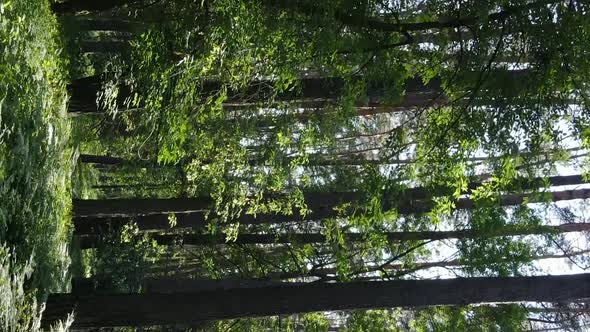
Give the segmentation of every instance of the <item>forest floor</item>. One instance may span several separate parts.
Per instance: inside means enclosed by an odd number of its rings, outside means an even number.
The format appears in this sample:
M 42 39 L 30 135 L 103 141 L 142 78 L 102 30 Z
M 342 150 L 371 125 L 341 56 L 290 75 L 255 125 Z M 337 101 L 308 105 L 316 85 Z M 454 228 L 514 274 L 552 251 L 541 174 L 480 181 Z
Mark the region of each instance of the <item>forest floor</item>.
M 0 329 L 14 331 L 27 330 L 26 323 L 30 324 L 35 315 L 36 301 L 48 293 L 66 291 L 68 287 L 70 258 L 68 253 L 71 234 L 71 180 L 75 150 L 72 143 L 70 122 L 67 116 L 67 99 L 66 82 L 68 78 L 68 60 L 64 52 L 63 35 L 55 16 L 50 10 L 49 1 L 29 0 L 0 0 Z

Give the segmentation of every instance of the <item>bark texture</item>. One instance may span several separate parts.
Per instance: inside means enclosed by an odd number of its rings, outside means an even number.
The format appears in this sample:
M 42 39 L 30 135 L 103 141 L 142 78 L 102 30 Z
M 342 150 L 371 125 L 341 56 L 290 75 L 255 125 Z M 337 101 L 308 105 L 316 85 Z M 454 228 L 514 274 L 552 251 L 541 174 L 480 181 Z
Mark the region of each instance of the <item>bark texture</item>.
M 538 226 L 525 228 L 521 226 L 506 226 L 493 232 L 483 233 L 471 229 L 452 231 L 385 232 L 380 234 L 390 242 L 399 241 L 416 241 L 473 238 L 487 238 L 499 236 L 509 236 L 560 233 L 580 232 L 590 230 L 590 223 L 569 223 L 556 226 Z M 304 244 L 323 243 L 327 241 L 326 235 L 319 233 L 266 234 L 246 233 L 239 234 L 237 239 L 231 243 L 242 244 L 302 243 Z M 178 243 L 186 245 L 202 245 L 223 244 L 227 243 L 225 234 L 154 234 L 150 237 L 161 245 L 172 245 Z M 79 239 L 80 249 L 87 249 L 96 247 L 101 239 L 96 236 L 84 236 Z M 345 233 L 343 235 L 346 241 L 353 242 L 366 241 L 369 234 L 361 233 Z
M 169 225 L 167 213 L 177 213 L 177 227 L 182 228 L 201 228 L 208 221 L 203 212 L 209 209 L 212 203 L 211 199 L 207 197 L 198 198 L 154 199 L 118 199 L 96 200 L 73 200 L 73 216 L 76 234 L 92 234 L 109 227 L 118 227 L 131 221 L 131 215 L 140 229 L 168 229 Z M 334 209 L 338 204 L 359 202 L 362 198 L 361 194 L 356 192 L 344 192 L 340 193 L 305 193 L 305 200 L 312 212 L 304 217 L 297 211 L 290 215 L 273 214 L 243 215 L 232 221 L 247 224 L 276 223 L 309 220 L 319 220 L 339 216 Z M 396 209 L 400 214 L 410 214 L 429 212 L 434 205 L 432 201 L 427 199 L 414 199 L 410 193 L 398 200 L 386 202 L 383 207 L 384 210 Z M 590 189 L 579 189 L 550 192 L 545 194 L 550 201 L 558 201 L 590 198 Z M 540 202 L 544 201 L 544 197 L 528 194 L 510 194 L 498 197 L 498 204 L 502 206 L 510 206 L 522 204 L 525 200 L 530 203 Z M 462 198 L 455 202 L 456 209 L 470 209 L 474 208 L 474 202 L 468 198 Z M 561 183 L 577 180 L 573 178 L 568 180 L 560 178 Z M 424 194 L 418 191 L 417 195 Z
M 194 198 L 152 199 L 121 199 L 73 200 L 73 213 L 75 217 L 107 216 L 144 215 L 170 213 L 178 213 L 201 212 L 209 209 L 214 201 L 209 197 L 198 197 Z M 360 194 L 355 192 L 346 192 L 336 193 L 332 192 L 324 193 L 319 192 L 313 193 L 309 192 L 304 194 L 305 201 L 308 203 L 308 207 L 317 212 L 328 209 L 332 212 L 332 208 L 342 203 L 356 201 L 360 199 Z M 273 218 L 273 215 L 265 215 L 260 218 Z M 279 217 L 289 218 L 289 216 L 277 215 Z M 252 216 L 244 216 L 246 221 Z M 296 210 L 293 217 L 295 218 L 298 213 Z
M 53 11 L 58 14 L 74 13 L 81 11 L 106 11 L 127 4 L 131 4 L 137 1 L 133 0 L 102 0 L 98 1 L 88 0 L 70 0 L 64 2 L 52 3 L 51 7 Z
M 469 278 L 426 280 L 407 280 L 391 281 L 269 286 L 261 288 L 239 288 L 197 292 L 187 292 L 164 294 L 77 295 L 67 294 L 54 294 L 49 296 L 41 325 L 46 326 L 75 310 L 76 317 L 73 328 L 86 328 L 112 326 L 140 326 L 203 322 L 201 321 L 273 315 L 285 315 L 305 312 L 373 308 L 412 307 L 439 305 L 462 305 L 486 302 L 509 302 L 522 301 L 545 302 L 566 302 L 590 297 L 590 274 L 531 277 L 493 278 Z

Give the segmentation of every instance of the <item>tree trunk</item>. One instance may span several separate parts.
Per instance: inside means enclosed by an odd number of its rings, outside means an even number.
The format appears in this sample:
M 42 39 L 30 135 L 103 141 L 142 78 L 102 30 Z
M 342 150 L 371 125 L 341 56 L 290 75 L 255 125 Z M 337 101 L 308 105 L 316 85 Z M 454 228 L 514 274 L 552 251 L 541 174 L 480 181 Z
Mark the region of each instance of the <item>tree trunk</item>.
M 96 1 L 92 0 L 69 0 L 69 1 L 58 3 L 52 3 L 51 7 L 53 12 L 60 14 L 73 13 L 81 11 L 106 11 L 117 7 L 136 2 L 136 0 L 100 0 Z
M 98 107 L 97 97 L 102 89 L 102 78 L 99 76 L 89 76 L 72 81 L 67 87 L 70 98 L 68 105 L 68 113 L 95 113 L 100 109 L 102 114 L 103 109 Z M 127 86 L 120 86 L 116 103 L 119 105 L 123 105 L 125 100 L 131 92 Z
M 577 189 L 575 190 L 570 190 L 547 192 L 543 193 L 549 201 L 555 202 L 559 201 L 590 198 L 590 189 Z M 539 203 L 544 201 L 544 197 L 534 197 L 538 194 L 533 194 L 532 198 L 530 193 L 526 194 L 509 194 L 501 196 L 497 199 L 497 203 L 501 206 L 513 206 L 521 204 L 526 201 L 529 203 Z M 397 211 L 402 214 L 419 213 L 429 212 L 435 204 L 431 201 L 416 201 L 407 205 L 398 207 Z M 469 198 L 461 198 L 455 202 L 455 209 L 472 209 L 474 206 L 474 202 Z
M 260 288 L 219 289 L 211 291 L 158 294 L 83 295 L 57 294 L 49 295 L 41 324 L 47 326 L 75 311 L 76 316 L 72 328 L 116 326 L 137 326 L 198 323 L 203 321 L 275 315 L 286 315 L 305 312 L 379 308 L 404 307 L 408 308 L 438 305 L 463 305 L 487 302 L 515 302 L 520 301 L 543 302 L 567 302 L 590 297 L 590 274 L 531 277 L 491 278 L 460 278 L 454 279 L 335 283 L 272 286 Z
M 77 199 L 73 200 L 73 213 L 74 217 L 84 217 L 101 216 L 110 217 L 115 216 L 142 215 L 176 213 L 203 212 L 210 209 L 213 201 L 210 197 L 199 197 L 195 198 L 152 199 L 127 199 L 85 200 Z M 328 193 L 314 192 L 304 193 L 304 199 L 308 203 L 308 207 L 314 211 L 327 209 L 332 210 L 332 208 L 340 204 L 348 202 L 358 201 L 361 197 L 359 193 L 354 192 Z M 259 215 L 258 219 L 275 219 L 274 215 Z M 290 217 L 282 215 L 276 215 L 277 218 Z M 244 216 L 245 220 L 254 217 L 248 216 Z M 297 215 L 300 211 L 294 211 Z M 270 200 L 273 197 L 267 196 Z M 298 217 L 292 216 L 298 220 Z
M 469 229 L 453 231 L 419 231 L 397 232 L 384 232 L 379 234 L 391 242 L 402 241 L 416 241 L 473 238 L 487 238 L 501 236 L 509 236 L 543 234 L 579 232 L 590 230 L 590 223 L 571 223 L 555 226 L 542 226 L 528 227 L 507 225 L 493 232 L 484 233 Z M 327 241 L 326 235 L 319 233 L 266 234 L 246 233 L 240 233 L 233 244 L 274 244 L 297 243 L 304 244 L 323 243 Z M 186 245 L 202 245 L 223 244 L 227 243 L 225 234 L 154 234 L 150 237 L 161 245 L 171 245 L 179 243 Z M 100 239 L 96 236 L 83 236 L 79 240 L 81 250 L 97 247 Z M 366 241 L 369 234 L 361 233 L 344 233 L 343 236 L 346 241 L 353 242 L 359 242 Z
M 290 283 L 272 280 L 254 279 L 242 279 L 238 278 L 230 279 L 212 280 L 208 279 L 202 280 L 198 279 L 180 278 L 144 278 L 141 282 L 141 287 L 142 293 L 169 293 L 198 292 L 216 290 L 223 290 L 239 288 L 262 288 L 270 286 L 277 286 L 286 284 L 291 285 L 300 284 L 298 283 Z M 83 278 L 72 278 L 72 287 L 71 294 L 86 295 L 90 293 L 114 293 L 107 286 L 114 284 L 113 280 L 108 276 L 103 277 Z M 106 284 L 107 288 L 103 288 Z
M 203 197 L 201 198 L 154 199 L 119 199 L 97 200 L 73 200 L 73 218 L 76 234 L 94 234 L 110 227 L 116 228 L 131 221 L 130 215 L 140 216 L 133 219 L 141 230 L 156 229 L 168 229 L 170 223 L 166 213 L 177 213 L 177 228 L 202 228 L 208 220 L 203 213 L 193 213 L 206 211 L 212 202 L 211 198 Z M 297 209 L 290 215 L 273 214 L 243 215 L 230 222 L 239 222 L 243 224 L 280 223 L 286 222 L 310 220 L 319 220 L 339 216 L 334 209 L 338 204 L 359 202 L 362 197 L 360 193 L 354 192 L 345 192 L 341 193 L 310 193 L 304 194 L 306 203 L 312 212 L 303 217 Z M 384 210 L 395 208 L 400 214 L 412 214 L 428 212 L 433 206 L 432 200 L 413 199 L 413 194 L 410 190 L 401 201 L 384 203 Z M 551 192 L 547 192 L 551 201 L 557 201 L 590 198 L 590 189 L 580 189 Z M 508 206 L 521 204 L 526 200 L 531 203 L 543 201 L 538 197 L 529 197 L 531 194 L 511 194 L 502 196 L 498 200 L 498 204 L 502 206 Z M 456 209 L 472 209 L 474 204 L 470 198 L 461 198 L 455 204 Z M 572 183 L 579 180 L 576 175 L 571 177 L 555 177 L 555 183 Z M 416 196 L 426 195 L 421 188 L 417 188 Z
M 78 161 L 84 163 L 103 165 L 108 165 L 117 166 L 121 165 L 134 166 L 142 168 L 155 168 L 157 167 L 162 168 L 169 167 L 172 165 L 164 165 L 158 164 L 157 160 L 141 160 L 125 159 L 123 158 L 104 155 L 100 155 L 80 154 Z
M 73 214 L 78 217 L 97 216 L 143 215 L 147 215 L 157 213 L 163 214 L 181 212 L 201 212 L 209 209 L 213 201 L 207 197 L 199 198 L 185 198 L 163 199 L 118 199 L 96 200 L 85 200 L 73 199 Z
M 251 82 L 249 86 L 239 91 L 228 91 L 224 105 L 231 107 L 242 107 L 246 105 L 256 105 L 260 102 L 273 98 L 278 101 L 288 101 L 295 102 L 310 101 L 318 105 L 328 101 L 334 101 L 341 96 L 345 86 L 345 82 L 342 78 L 332 77 L 325 78 L 314 77 L 299 79 L 298 89 L 293 89 L 274 96 L 273 91 L 273 81 L 259 81 Z M 426 85 L 421 77 L 417 76 L 405 81 L 404 88 L 406 95 L 397 103 L 393 105 L 383 105 L 382 100 L 387 91 L 387 86 L 380 84 L 375 84 L 367 86 L 367 101 L 357 105 L 368 108 L 359 110 L 359 115 L 368 115 L 389 112 L 397 112 L 413 108 L 430 106 L 444 98 L 441 87 L 442 81 L 437 77 L 431 79 Z M 77 90 L 79 89 L 85 93 L 92 91 L 91 95 L 96 96 L 101 88 L 99 75 L 72 81 L 68 86 L 73 104 L 86 103 L 82 109 L 94 112 L 103 112 L 97 107 L 95 102 L 88 103 L 88 99 L 77 100 Z M 515 82 L 525 82 L 530 78 L 531 72 L 527 70 L 517 70 L 507 71 L 503 70 L 494 72 L 485 85 L 494 86 L 506 81 Z M 205 82 L 200 89 L 203 99 L 218 92 L 222 85 L 218 82 Z M 128 87 L 121 87 L 121 101 L 130 94 Z M 479 77 L 479 73 L 473 72 L 465 75 L 467 80 L 475 80 Z M 297 115 L 302 119 L 308 118 L 312 111 L 308 111 Z M 70 108 L 68 112 L 80 112 L 75 108 Z M 362 80 L 362 76 L 356 79 Z
M 382 267 L 383 270 L 392 271 L 394 276 L 406 275 L 418 271 L 438 267 L 458 267 L 466 265 L 459 259 L 453 259 L 455 260 L 444 261 L 418 262 L 411 265 L 397 263 L 393 263 Z M 531 260 L 560 259 L 574 257 L 590 253 L 590 249 L 563 254 L 553 254 L 533 256 L 532 255 Z M 308 276 L 298 272 L 292 273 L 277 273 L 270 277 L 274 280 L 281 280 Z M 321 277 L 325 277 L 328 275 L 335 275 L 338 271 L 334 268 L 323 268 L 312 271 L 311 276 Z M 509 259 L 503 259 L 499 260 L 509 262 Z M 370 280 L 376 279 L 374 277 L 369 279 Z M 587 227 L 590 231 L 590 226 Z
M 273 96 L 273 81 L 263 81 L 253 82 L 242 91 L 228 91 L 224 104 L 229 107 L 249 105 L 255 105 L 259 102 L 267 100 L 273 97 L 279 101 L 301 101 L 310 100 L 316 102 L 334 101 L 341 96 L 346 82 L 340 78 L 304 78 L 299 81 L 299 89 L 283 92 L 277 96 Z M 72 101 L 71 105 L 77 107 L 69 107 L 68 112 L 80 112 L 78 108 L 92 112 L 102 112 L 95 103 L 96 95 L 100 92 L 102 80 L 100 76 L 92 76 L 72 81 L 68 86 Z M 421 78 L 417 77 L 406 81 L 405 88 L 408 96 L 400 101 L 399 107 L 403 108 L 424 106 L 436 97 L 436 93 L 440 92 L 440 81 L 436 78 L 432 79 L 427 85 L 423 84 Z M 380 86 L 368 87 L 367 95 L 369 99 L 368 106 L 379 106 L 378 100 L 384 95 L 384 87 Z M 200 89 L 203 99 L 218 92 L 222 85 L 218 82 L 205 82 Z M 121 101 L 129 95 L 129 89 L 122 86 Z M 90 44 L 84 49 L 89 52 L 98 51 L 99 47 Z M 89 94 L 95 99 L 78 98 L 78 90 L 81 90 L 80 98 Z M 361 111 L 368 114 L 372 113 L 369 111 Z M 306 114 L 301 117 L 310 116 Z
M 451 19 L 447 19 L 436 21 L 430 21 L 411 23 L 391 23 L 369 17 L 348 15 L 344 12 L 337 12 L 336 18 L 346 25 L 357 27 L 367 28 L 380 31 L 389 32 L 402 32 L 421 31 L 433 29 L 441 30 L 441 29 L 465 27 L 472 26 L 479 23 L 504 21 L 512 16 L 524 14 L 530 10 L 546 7 L 549 4 L 558 3 L 562 0 L 539 0 L 520 6 L 510 6 L 503 10 L 484 16 L 477 16 Z
M 95 17 L 75 17 L 75 23 L 77 28 L 82 31 L 114 31 L 119 32 L 132 33 L 141 29 L 143 23 L 113 18 Z
M 558 186 L 573 185 L 577 185 L 589 183 L 590 182 L 580 175 L 571 175 L 567 176 L 553 176 L 545 178 L 519 178 L 512 181 L 511 187 L 526 190 L 543 187 L 546 185 L 553 187 Z M 413 187 L 415 188 L 410 188 L 404 192 L 404 197 L 410 197 L 410 199 L 426 199 L 437 194 L 446 193 L 450 194 L 452 189 L 447 187 L 441 187 L 429 190 L 422 187 Z M 462 192 L 465 194 L 482 186 L 483 182 L 470 182 L 468 185 L 468 191 Z
M 117 165 L 122 164 L 127 162 L 125 159 L 117 157 L 107 156 L 96 155 L 80 154 L 79 159 L 80 162 L 85 163 L 101 164 L 110 165 Z
M 122 54 L 128 52 L 130 49 L 130 45 L 128 41 L 81 41 L 80 44 L 80 48 L 82 53 L 117 53 Z

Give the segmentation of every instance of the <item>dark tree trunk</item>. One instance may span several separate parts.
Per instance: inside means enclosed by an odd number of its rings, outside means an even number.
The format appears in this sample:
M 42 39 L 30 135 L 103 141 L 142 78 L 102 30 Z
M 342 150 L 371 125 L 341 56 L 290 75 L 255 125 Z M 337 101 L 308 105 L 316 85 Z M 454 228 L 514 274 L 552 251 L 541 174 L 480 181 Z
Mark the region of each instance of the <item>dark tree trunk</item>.
M 86 77 L 78 79 L 68 84 L 68 94 L 70 97 L 68 108 L 68 112 L 84 113 L 95 112 L 97 108 L 97 97 L 102 87 L 102 80 L 97 76 Z
M 122 54 L 128 52 L 130 49 L 130 45 L 128 41 L 84 41 L 80 43 L 80 48 L 82 53 L 117 53 Z
M 147 183 L 145 184 L 125 184 L 103 185 L 93 185 L 92 188 L 107 191 L 119 191 L 127 189 L 156 189 L 169 188 L 174 185 L 168 184 L 153 184 Z
M 533 203 L 543 202 L 546 198 L 539 197 L 535 194 L 508 194 L 499 197 L 496 203 L 502 206 L 513 206 L 521 204 L 526 201 Z M 545 194 L 548 199 L 553 202 L 559 201 L 590 198 L 590 189 L 578 189 L 576 190 L 570 190 L 547 192 Z M 404 206 L 398 206 L 397 211 L 403 214 L 418 213 L 422 213 L 430 211 L 435 204 L 431 201 L 416 201 Z M 474 202 L 468 198 L 461 198 L 455 202 L 455 209 L 472 209 L 474 206 Z
M 205 280 L 182 278 L 144 278 L 141 282 L 142 293 L 170 293 L 197 292 L 217 290 L 225 290 L 239 288 L 262 288 L 272 286 L 278 286 L 286 284 L 291 285 L 300 284 L 298 283 L 287 283 L 278 281 L 258 279 L 242 279 L 238 278 L 234 279 L 208 280 L 210 279 Z M 92 293 L 115 293 L 108 287 L 115 282 L 109 277 L 99 277 L 95 278 L 73 278 L 71 294 L 85 295 Z
M 78 29 L 84 31 L 112 31 L 130 33 L 137 31 L 139 31 L 142 24 L 138 22 L 111 18 L 97 17 L 91 17 L 87 18 L 81 17 L 76 17 L 75 22 Z
M 549 4 L 561 2 L 561 0 L 539 0 L 520 6 L 513 6 L 507 7 L 503 10 L 484 16 L 478 16 L 439 20 L 440 21 L 432 21 L 409 23 L 390 23 L 382 20 L 369 17 L 349 15 L 344 12 L 337 12 L 336 18 L 345 24 L 350 26 L 359 27 L 388 32 L 400 32 L 421 31 L 433 29 L 439 30 L 443 29 L 465 27 L 472 26 L 479 23 L 504 21 L 510 17 L 526 14 L 530 10 L 546 7 Z
M 212 202 L 209 197 L 184 199 L 120 199 L 98 200 L 73 200 L 73 208 L 75 233 L 79 235 L 100 233 L 104 229 L 119 227 L 131 221 L 130 215 L 138 216 L 133 219 L 141 230 L 156 229 L 166 229 L 170 227 L 168 217 L 165 213 L 177 213 L 177 228 L 201 228 L 208 222 L 203 213 L 187 213 L 191 212 L 201 212 L 208 209 Z M 233 221 L 248 224 L 278 223 L 309 220 L 319 220 L 339 215 L 333 208 L 340 204 L 359 202 L 362 198 L 360 193 L 352 192 L 341 193 L 305 193 L 305 200 L 312 212 L 304 217 L 297 210 L 291 215 L 272 214 L 244 215 Z M 401 214 L 412 214 L 428 212 L 433 206 L 432 201 L 416 199 L 410 190 L 401 200 L 384 204 L 384 210 L 395 208 Z M 551 201 L 558 201 L 590 198 L 590 189 L 580 189 L 551 192 L 547 192 Z M 498 199 L 498 204 L 505 206 L 519 205 L 527 199 L 530 203 L 540 202 L 539 197 L 532 197 L 526 194 L 510 194 L 502 196 Z M 474 204 L 469 198 L 462 198 L 455 202 L 456 209 L 472 209 Z M 573 177 L 555 177 L 555 183 L 572 183 L 582 178 Z M 417 187 L 417 197 L 428 194 Z
M 528 190 L 543 187 L 546 185 L 553 187 L 558 186 L 573 185 L 577 185 L 589 183 L 590 182 L 580 175 L 570 175 L 568 176 L 554 176 L 546 178 L 521 178 L 513 180 L 510 186 L 516 189 Z M 409 188 L 403 195 L 412 199 L 426 199 L 430 197 L 435 196 L 438 194 L 450 194 L 452 189 L 447 187 L 441 187 L 429 190 L 422 187 L 417 187 L 413 188 Z M 468 185 L 468 191 L 462 193 L 468 193 L 473 190 L 474 190 L 483 185 L 483 182 L 470 182 Z
M 531 277 L 491 278 L 471 278 L 339 283 L 270 286 L 261 288 L 220 289 L 211 291 L 158 294 L 85 295 L 57 294 L 49 295 L 41 324 L 47 326 L 75 311 L 76 317 L 72 327 L 79 328 L 113 326 L 137 326 L 198 323 L 202 321 L 274 315 L 286 315 L 305 312 L 379 308 L 404 307 L 408 308 L 437 305 L 463 305 L 487 302 L 513 302 L 520 301 L 543 302 L 567 302 L 590 297 L 590 274 Z
M 70 98 L 68 108 L 68 112 L 73 113 L 95 113 L 99 111 L 102 113 L 105 109 L 99 108 L 97 101 L 97 97 L 102 88 L 103 79 L 99 76 L 90 76 L 74 80 L 68 84 L 67 88 Z M 116 104 L 123 106 L 125 99 L 130 95 L 130 88 L 124 85 L 119 87 Z
M 109 216 L 132 215 L 147 215 L 157 213 L 165 213 L 188 212 L 204 211 L 208 209 L 213 201 L 207 197 L 199 198 L 185 198 L 163 199 L 118 199 L 96 200 L 81 200 L 77 199 L 73 200 L 73 212 L 74 216 L 82 217 L 93 216 Z
M 167 167 L 170 168 L 170 165 L 160 165 L 154 160 L 141 160 L 125 159 L 123 158 L 104 155 L 98 155 L 80 154 L 79 158 L 79 162 L 100 165 L 119 166 L 123 165 L 128 166 L 133 166 L 141 168 L 154 168 L 158 167 L 163 169 Z
M 341 96 L 345 83 L 341 78 L 307 78 L 299 80 L 300 89 L 296 89 L 274 96 L 277 101 L 299 101 L 312 100 L 316 102 L 332 101 Z M 405 89 L 408 95 L 400 101 L 398 107 L 404 108 L 425 106 L 432 101 L 440 90 L 440 81 L 434 77 L 427 85 L 423 84 L 421 78 L 417 77 L 406 81 Z M 96 105 L 95 99 L 101 88 L 101 77 L 93 76 L 72 81 L 68 86 L 73 101 L 77 101 L 78 89 L 81 97 L 90 94 L 93 98 L 80 99 L 79 103 L 85 104 L 69 109 L 69 112 L 80 112 L 79 107 L 87 112 L 102 112 Z M 269 81 L 253 82 L 242 91 L 229 91 L 225 104 L 229 107 L 255 104 L 273 97 L 273 83 Z M 385 92 L 382 86 L 369 87 L 367 92 L 369 99 L 368 106 L 377 106 Z M 82 47 L 84 51 L 91 52 L 108 51 L 109 47 L 113 49 L 122 50 L 123 46 L 87 43 L 87 45 Z M 220 82 L 208 82 L 203 84 L 201 91 L 203 98 L 217 93 L 221 88 Z M 123 86 L 121 101 L 129 95 L 129 89 Z M 386 111 L 385 107 L 380 111 L 361 111 L 366 115 L 374 113 L 382 113 Z M 300 117 L 306 117 L 310 114 L 304 114 Z M 74 102 L 73 107 L 79 104 Z
M 571 223 L 555 226 L 539 226 L 526 228 L 522 226 L 506 226 L 493 232 L 483 233 L 471 229 L 452 231 L 425 231 L 391 232 L 378 233 L 390 242 L 403 241 L 417 241 L 474 238 L 487 238 L 499 236 L 508 236 L 578 232 L 590 230 L 590 223 Z M 297 243 L 304 244 L 323 243 L 327 241 L 326 235 L 319 233 L 266 234 L 244 233 L 238 235 L 235 244 L 250 244 Z M 224 234 L 154 234 L 150 237 L 161 245 L 171 245 L 179 243 L 186 245 L 199 245 L 226 244 L 226 238 Z M 83 236 L 79 240 L 81 250 L 97 247 L 100 239 L 95 236 Z M 366 241 L 369 234 L 361 233 L 346 233 L 342 235 L 347 242 L 358 242 Z
M 96 155 L 80 154 L 79 159 L 80 162 L 85 163 L 101 164 L 110 165 L 117 165 L 125 163 L 127 163 L 127 160 L 118 157 L 106 156 Z
M 276 100 L 297 102 L 312 101 L 317 104 L 335 100 L 342 95 L 345 84 L 344 79 L 331 77 L 333 78 L 304 78 L 299 81 L 299 89 L 295 89 L 273 96 L 273 81 L 263 81 L 253 82 L 242 91 L 229 91 L 224 103 L 229 107 L 249 105 L 268 100 L 272 97 Z M 397 112 L 408 109 L 428 106 L 445 99 L 441 95 L 441 78 L 433 78 L 425 85 L 420 76 L 406 80 L 404 87 L 406 94 L 398 103 L 387 107 L 378 107 L 383 105 L 382 100 L 386 93 L 387 86 L 382 84 L 375 84 L 367 86 L 367 94 L 368 100 L 357 105 L 368 108 L 359 110 L 359 115 L 368 115 L 389 112 Z M 90 112 L 100 112 L 94 100 L 100 89 L 101 77 L 94 76 L 72 81 L 69 87 L 74 102 L 78 89 L 95 97 L 91 100 L 83 99 L 87 103 L 81 108 Z M 513 71 L 498 71 L 493 74 L 486 84 L 492 86 L 505 81 L 516 82 L 523 82 L 532 74 L 526 70 L 515 70 Z M 201 88 L 201 95 L 205 98 L 218 92 L 221 88 L 220 82 L 205 82 Z M 128 87 L 122 87 L 121 100 L 129 95 Z M 465 74 L 468 80 L 474 80 L 478 77 L 478 73 Z M 313 112 L 307 111 L 297 116 L 304 120 Z M 69 112 L 80 112 L 75 108 L 71 108 Z
M 118 229 L 129 222 L 134 221 L 140 230 L 165 230 L 170 228 L 170 222 L 167 214 L 154 214 L 152 215 L 139 215 L 134 217 L 120 216 L 77 216 L 73 218 L 74 228 L 74 234 L 79 235 L 99 234 L 110 229 Z M 267 224 L 311 220 L 319 220 L 336 216 L 337 214 L 332 208 L 332 206 L 326 206 L 316 203 L 312 212 L 304 216 L 301 215 L 299 210 L 295 210 L 291 215 L 274 214 L 242 215 L 236 219 L 232 219 L 231 222 L 238 222 L 245 225 L 256 224 Z M 193 213 L 176 213 L 176 228 L 184 228 L 201 229 L 205 227 L 210 220 L 201 212 Z
M 85 200 L 77 199 L 73 200 L 73 213 L 74 217 L 82 217 L 103 216 L 107 217 L 118 216 L 141 215 L 176 213 L 201 212 L 209 210 L 213 201 L 210 197 L 198 197 L 196 198 L 151 199 L 127 199 Z M 305 200 L 308 204 L 308 207 L 314 210 L 331 209 L 340 204 L 359 200 L 361 196 L 357 192 L 325 193 L 318 192 L 316 193 L 304 193 Z M 263 215 L 262 219 L 266 218 L 275 219 L 271 215 Z M 270 200 L 273 197 L 267 196 Z M 294 214 L 299 213 L 296 210 Z M 248 216 L 245 217 L 247 221 Z
M 393 276 L 407 275 L 416 271 L 438 267 L 452 267 L 465 266 L 464 262 L 458 258 L 454 260 L 426 262 L 418 262 L 408 266 L 407 264 L 393 263 L 382 267 L 384 271 L 393 271 Z M 590 253 L 590 249 L 563 254 L 550 254 L 546 255 L 532 256 L 530 260 L 560 259 L 573 257 L 583 255 Z M 274 280 L 280 280 L 307 276 L 308 275 L 298 272 L 291 273 L 275 273 L 270 277 Z M 311 275 L 324 278 L 329 275 L 336 275 L 338 271 L 334 268 L 321 268 L 313 271 Z M 505 262 L 510 262 L 509 258 L 503 258 L 498 261 Z M 563 233 L 568 231 L 557 230 L 558 232 Z M 377 278 L 373 277 L 366 280 L 374 280 Z M 586 230 L 590 230 L 590 225 L 585 229 Z
M 126 4 L 130 4 L 136 2 L 136 0 L 100 0 L 96 1 L 92 0 L 69 0 L 69 1 L 58 3 L 53 3 L 51 7 L 53 11 L 58 14 L 74 13 L 80 11 L 106 11 Z

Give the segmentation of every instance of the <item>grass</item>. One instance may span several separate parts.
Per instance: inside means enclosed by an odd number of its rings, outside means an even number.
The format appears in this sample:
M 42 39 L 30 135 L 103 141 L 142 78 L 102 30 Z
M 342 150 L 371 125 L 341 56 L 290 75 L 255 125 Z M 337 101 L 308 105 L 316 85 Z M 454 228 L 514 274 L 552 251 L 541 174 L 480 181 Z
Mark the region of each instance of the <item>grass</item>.
M 65 85 L 67 78 L 67 61 L 62 54 L 61 32 L 47 0 L 0 0 L 0 330 L 5 331 L 33 330 L 38 314 L 36 301 L 48 293 L 66 291 L 69 283 L 68 269 L 70 262 L 68 247 L 71 236 L 70 215 L 71 204 L 70 189 L 72 150 L 70 139 L 70 125 L 67 115 L 67 97 Z

